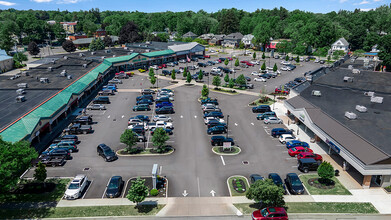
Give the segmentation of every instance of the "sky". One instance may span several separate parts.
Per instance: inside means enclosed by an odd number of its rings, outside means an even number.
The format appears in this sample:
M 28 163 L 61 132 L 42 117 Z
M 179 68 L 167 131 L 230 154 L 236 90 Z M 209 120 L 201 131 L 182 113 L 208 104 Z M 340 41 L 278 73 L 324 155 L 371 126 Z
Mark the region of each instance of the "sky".
M 20 10 L 26 10 L 30 9 L 37 10 L 66 10 L 71 11 L 88 10 L 92 8 L 99 8 L 101 12 L 106 10 L 117 11 L 136 11 L 145 12 L 184 11 L 190 10 L 194 11 L 203 10 L 209 12 L 215 12 L 224 8 L 233 8 L 242 9 L 249 12 L 253 12 L 257 9 L 269 9 L 278 8 L 282 6 L 290 11 L 297 9 L 304 11 L 308 11 L 316 13 L 327 13 L 332 11 L 347 10 L 352 11 L 357 8 L 366 11 L 380 6 L 386 4 L 390 4 L 390 0 L 195 0 L 132 0 L 0 0 L 0 9 L 7 9 L 12 8 Z

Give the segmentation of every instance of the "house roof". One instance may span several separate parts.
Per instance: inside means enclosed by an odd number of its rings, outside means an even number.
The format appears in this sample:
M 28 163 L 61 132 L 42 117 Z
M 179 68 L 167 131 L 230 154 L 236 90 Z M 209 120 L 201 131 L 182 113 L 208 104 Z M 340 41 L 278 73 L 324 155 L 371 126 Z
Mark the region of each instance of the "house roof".
M 14 57 L 12 57 L 7 55 L 6 51 L 4 50 L 0 50 L 0 61 L 11 59 Z
M 166 56 L 175 54 L 175 52 L 173 50 L 169 49 L 167 50 L 159 51 L 155 51 L 141 54 L 148 57 L 155 57 L 162 56 Z
M 190 31 L 186 33 L 182 36 L 185 38 L 188 37 L 197 37 L 197 35 Z
M 222 40 L 227 36 L 223 34 L 221 35 L 215 35 L 213 38 L 213 39 L 218 40 Z
M 335 45 L 342 46 L 340 45 L 345 46 L 349 46 L 349 44 L 345 38 L 339 38 L 339 39 L 332 44 L 333 45 Z M 341 42 L 343 44 L 338 44 L 338 42 Z
M 176 45 L 168 46 L 168 48 L 175 52 L 182 51 L 190 50 L 197 46 L 198 45 L 200 45 L 196 42 L 191 42 L 186 44 Z
M 225 39 L 242 39 L 243 37 L 243 35 L 241 33 L 237 32 L 236 33 L 232 33 L 226 36 Z
M 86 44 L 90 44 L 94 38 L 80 38 L 73 41 L 73 43 L 77 45 Z
M 250 40 L 251 41 L 254 37 L 254 35 L 250 34 L 246 35 L 244 35 L 242 39 L 243 40 Z

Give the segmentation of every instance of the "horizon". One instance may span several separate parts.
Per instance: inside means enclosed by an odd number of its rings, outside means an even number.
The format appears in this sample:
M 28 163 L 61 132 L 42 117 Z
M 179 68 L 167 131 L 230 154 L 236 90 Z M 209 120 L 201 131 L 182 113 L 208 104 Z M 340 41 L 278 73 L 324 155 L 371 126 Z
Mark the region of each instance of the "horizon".
M 121 3 L 128 3 L 131 7 L 133 1 L 120 0 L 114 1 L 118 4 L 101 0 L 8 0 L 4 1 L 0 0 L 0 10 L 15 9 L 20 10 L 69 11 L 87 11 L 93 8 L 97 8 L 101 11 L 125 11 L 132 12 L 137 11 L 147 13 L 156 13 L 169 11 L 176 12 L 192 11 L 196 12 L 200 10 L 203 10 L 209 13 L 213 13 L 220 10 L 234 8 L 248 12 L 252 12 L 263 9 L 270 10 L 282 7 L 290 11 L 298 10 L 316 13 L 324 13 L 337 12 L 341 10 L 352 11 L 358 9 L 362 11 L 368 11 L 387 4 L 387 0 L 328 0 L 310 1 L 300 0 L 294 1 L 282 0 L 278 0 L 270 2 L 264 2 L 256 0 L 229 0 L 225 1 L 221 0 L 217 0 L 212 2 L 204 0 L 189 3 L 178 0 L 171 0 L 163 2 L 156 0 L 148 0 L 143 3 L 139 3 L 132 7 L 127 8 L 121 5 Z

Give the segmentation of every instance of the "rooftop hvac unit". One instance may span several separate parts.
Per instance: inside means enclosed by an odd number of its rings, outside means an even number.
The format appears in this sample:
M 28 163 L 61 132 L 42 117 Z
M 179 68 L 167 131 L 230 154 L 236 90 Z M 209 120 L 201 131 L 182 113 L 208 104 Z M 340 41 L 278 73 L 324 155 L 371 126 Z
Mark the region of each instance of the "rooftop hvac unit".
M 345 76 L 343 79 L 344 82 L 353 82 L 353 77 L 351 77 Z
M 26 93 L 24 89 L 17 89 L 16 91 L 17 95 L 21 95 Z
M 22 102 L 26 101 L 25 96 L 17 96 L 16 98 L 16 102 Z
M 383 97 L 380 97 L 372 96 L 370 101 L 374 103 L 380 103 L 380 105 L 383 101 Z
M 68 75 L 67 78 L 68 80 L 72 79 L 72 75 Z
M 357 115 L 355 113 L 351 112 L 345 112 L 345 117 L 346 117 L 351 120 L 357 119 Z
M 111 50 L 105 50 L 105 53 L 111 53 Z
M 313 90 L 311 94 L 313 95 L 311 96 L 315 96 L 320 97 L 321 96 L 321 92 L 318 90 Z
M 360 105 L 356 105 L 356 110 L 363 113 L 363 112 L 367 112 L 367 108 L 364 106 Z
M 125 47 L 124 46 L 124 50 L 127 50 L 129 48 Z
M 95 53 L 96 52 L 91 52 L 91 55 L 94 55 Z
M 17 86 L 19 88 L 27 88 L 28 86 L 28 84 L 26 83 L 18 83 Z
M 64 59 L 67 60 L 69 58 L 66 56 L 64 56 Z
M 353 70 L 354 69 L 352 65 L 350 65 L 349 64 L 348 69 Z
M 82 64 L 83 69 L 84 68 L 87 68 L 87 64 Z
M 370 91 L 366 92 L 364 92 L 365 97 L 366 96 L 370 96 L 370 97 L 374 96 L 375 93 Z
M 40 78 L 40 83 L 49 83 L 49 79 L 47 78 Z
M 53 71 L 52 67 L 48 67 L 48 71 L 50 72 Z
M 106 58 L 107 57 L 103 56 L 101 58 L 102 60 Z
M 352 69 L 352 73 L 355 74 L 360 74 L 360 70 L 358 69 Z
M 114 57 L 116 57 L 116 55 L 111 56 Z
M 80 58 L 81 57 L 85 55 L 83 53 L 79 53 Z
M 127 55 L 131 55 L 133 53 L 129 52 L 128 51 Z
M 66 77 L 67 75 L 67 74 L 66 70 L 62 70 L 62 72 L 60 74 L 61 76 Z

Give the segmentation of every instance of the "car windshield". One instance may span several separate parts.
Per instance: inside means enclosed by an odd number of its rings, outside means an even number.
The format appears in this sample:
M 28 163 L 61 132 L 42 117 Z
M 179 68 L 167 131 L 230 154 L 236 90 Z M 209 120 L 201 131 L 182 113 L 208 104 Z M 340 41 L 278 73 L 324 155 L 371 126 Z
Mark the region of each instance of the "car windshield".
M 110 181 L 110 182 L 107 188 L 110 189 L 114 189 L 118 188 L 118 183 L 115 179 L 114 181 Z
M 269 214 L 267 210 L 266 209 L 262 209 L 264 210 L 261 210 L 261 214 L 264 218 L 265 217 Z
M 291 181 L 293 186 L 301 186 L 302 185 L 300 180 L 298 179 L 300 178 L 295 177 L 291 177 Z
M 106 154 L 111 154 L 112 152 L 112 150 L 110 149 L 105 149 L 104 152 Z
M 79 184 L 77 183 L 71 183 L 68 188 L 69 189 L 78 189 L 79 188 Z

